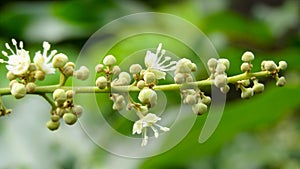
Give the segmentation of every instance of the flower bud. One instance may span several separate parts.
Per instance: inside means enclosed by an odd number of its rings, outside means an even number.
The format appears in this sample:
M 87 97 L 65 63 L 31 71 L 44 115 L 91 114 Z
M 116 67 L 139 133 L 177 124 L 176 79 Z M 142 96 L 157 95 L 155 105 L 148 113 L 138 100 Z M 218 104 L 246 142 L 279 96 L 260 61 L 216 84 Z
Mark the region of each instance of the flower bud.
M 14 72 L 8 71 L 8 73 L 6 75 L 8 80 L 12 81 L 13 80 L 17 78 L 13 73 Z
M 83 107 L 79 105 L 74 105 L 73 110 L 73 112 L 77 115 L 75 116 L 80 117 L 84 111 Z
M 241 97 L 243 99 L 248 99 L 254 95 L 253 89 L 252 88 L 248 88 L 242 87 L 241 90 L 242 90 Z
M 52 60 L 52 64 L 54 68 L 61 68 L 65 66 L 68 61 L 68 57 L 64 54 L 62 53 L 58 53 L 60 54 L 55 55 Z
M 74 67 L 72 66 L 64 66 L 63 73 L 65 76 L 69 77 L 73 75 L 74 73 Z
M 20 83 L 14 83 L 12 86 L 11 90 L 11 94 L 17 99 L 23 98 L 26 94 L 26 89 L 25 85 L 24 85 Z
M 256 93 L 262 93 L 264 90 L 264 84 L 256 82 L 255 83 L 252 88 L 254 89 L 252 90 Z
M 268 71 L 274 71 L 275 70 L 277 66 L 274 61 L 265 61 L 264 68 Z
M 214 80 L 214 85 L 215 83 L 216 87 L 220 87 L 218 88 L 223 87 L 227 84 L 227 76 L 223 74 L 219 74 L 221 75 L 217 75 Z
M 226 70 L 228 70 L 230 66 L 230 64 L 229 60 L 224 58 L 220 58 L 218 61 L 219 65 L 220 63 L 226 67 Z
M 104 65 L 102 64 L 97 64 L 95 68 L 96 73 L 99 73 L 104 71 Z
M 30 72 L 36 71 L 37 69 L 35 64 L 33 63 L 31 63 L 28 69 Z
M 11 90 L 12 88 L 13 84 L 18 83 L 20 83 L 16 80 L 11 80 L 13 81 L 10 81 L 9 86 Z
M 190 68 L 191 68 L 192 73 L 193 72 L 196 72 L 197 70 L 197 65 L 194 63 L 192 63 Z
M 68 62 L 64 65 L 66 66 L 70 66 L 74 68 L 75 68 L 75 63 L 71 62 Z
M 118 95 L 115 100 L 115 103 L 120 104 L 124 102 L 125 102 L 124 96 L 122 95 Z
M 187 74 L 185 78 L 185 82 L 189 83 L 194 81 L 192 75 L 191 74 Z
M 209 68 L 215 69 L 215 67 L 216 67 L 218 63 L 217 59 L 213 58 L 211 58 L 209 59 L 207 64 Z
M 267 70 L 265 68 L 265 65 L 267 61 L 265 61 L 265 60 L 261 62 L 261 70 L 263 71 Z
M 226 70 L 226 66 L 224 64 L 220 63 L 218 64 L 217 65 L 216 69 L 215 69 L 217 74 L 224 74 Z
M 146 72 L 143 77 L 144 80 L 146 84 L 153 83 L 155 82 L 156 78 L 154 73 L 152 72 Z
M 131 79 L 130 75 L 126 72 L 121 72 L 119 75 L 119 79 L 122 79 L 124 83 L 124 85 L 126 85 L 130 84 Z
M 185 82 L 185 78 L 183 73 L 176 73 L 174 79 L 175 83 L 180 84 L 184 83 Z
M 49 130 L 53 131 L 58 129 L 60 125 L 60 122 L 59 121 L 55 122 L 51 120 L 47 122 L 46 125 Z
M 192 106 L 192 110 L 195 114 L 200 115 L 204 114 L 207 110 L 207 105 L 203 103 L 199 102 L 201 103 L 198 103 Z
M 287 68 L 287 62 L 285 61 L 280 61 L 279 64 L 279 69 L 284 70 L 288 69 Z
M 74 97 L 75 93 L 73 90 L 68 90 L 66 91 L 67 99 L 72 99 Z
M 224 85 L 226 86 L 220 88 L 220 91 L 225 94 L 229 92 L 230 88 L 228 85 Z
M 143 89 L 145 86 L 145 81 L 143 80 L 139 80 L 137 84 L 137 86 L 139 89 Z
M 202 104 L 203 103 L 207 105 L 209 105 L 211 102 L 211 98 L 208 96 L 203 96 L 202 100 Z
M 56 114 L 55 114 L 51 116 L 51 121 L 56 122 L 58 122 L 60 118 L 60 116 Z
M 107 79 L 103 76 L 101 76 L 97 78 L 96 82 L 96 86 L 101 89 L 102 89 L 106 88 L 107 84 Z
M 112 109 L 113 107 L 113 111 L 114 110 L 120 111 L 124 109 L 125 105 L 125 101 L 121 103 L 114 103 Z
M 89 70 L 86 66 L 82 66 L 78 69 L 80 70 L 75 71 L 74 74 L 75 77 L 80 80 L 86 80 L 89 76 Z
M 156 103 L 157 99 L 157 95 L 155 91 L 151 89 L 147 88 L 143 89 L 142 89 L 139 94 L 138 97 L 138 98 L 142 103 L 146 104 L 150 104 L 150 107 L 153 107 Z
M 63 116 L 63 121 L 64 119 L 65 123 L 69 125 L 73 125 L 77 120 L 77 116 L 75 114 L 71 113 L 65 113 Z
M 243 54 L 241 59 L 243 60 L 241 61 L 248 62 L 252 62 L 250 61 L 254 60 L 254 54 L 252 52 L 248 51 Z
M 31 82 L 27 84 L 26 85 L 26 91 L 29 93 L 34 93 L 34 92 L 36 88 L 36 84 L 32 82 Z
M 250 70 L 250 66 L 249 63 L 244 62 L 243 64 L 242 62 L 241 68 L 240 68 L 242 72 L 245 72 Z
M 196 95 L 187 95 L 185 99 L 184 98 L 184 103 L 190 105 L 192 105 L 196 104 L 197 100 L 195 96 Z
M 58 104 L 62 104 L 66 101 L 67 97 L 66 92 L 62 89 L 56 89 L 53 93 L 53 98 Z
M 134 64 L 130 66 L 129 70 L 131 74 L 137 74 L 141 72 L 142 68 L 140 64 Z
M 282 76 L 277 80 L 276 85 L 280 87 L 284 86 L 286 84 L 286 80 L 284 76 Z
M 121 71 L 120 67 L 118 66 L 113 66 L 112 72 L 114 75 L 118 75 Z
M 36 70 L 35 77 L 36 79 L 40 81 L 43 81 L 45 78 L 45 73 L 42 71 L 38 70 L 37 72 Z
M 179 73 L 191 73 L 192 63 L 189 59 L 184 58 L 182 59 L 181 59 L 177 62 L 176 67 L 176 71 L 174 72 Z
M 116 62 L 116 58 L 112 55 L 108 55 L 103 59 L 103 63 L 107 66 L 111 66 L 115 64 Z

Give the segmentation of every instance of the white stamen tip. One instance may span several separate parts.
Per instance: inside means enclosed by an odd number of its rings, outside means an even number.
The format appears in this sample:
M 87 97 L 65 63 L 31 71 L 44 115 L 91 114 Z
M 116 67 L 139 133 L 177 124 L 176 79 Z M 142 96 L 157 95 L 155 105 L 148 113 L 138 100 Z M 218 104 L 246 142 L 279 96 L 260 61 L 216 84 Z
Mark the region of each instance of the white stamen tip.
M 22 50 L 23 48 L 23 42 L 21 40 L 19 43 L 19 46 Z
M 50 48 L 50 44 L 46 41 L 43 42 L 43 47 L 45 50 L 49 50 Z
M 8 56 L 7 52 L 3 51 L 2 50 L 2 54 L 7 57 Z
M 11 49 L 8 43 L 5 43 L 5 47 L 8 49 Z
M 13 37 L 12 42 L 12 43 L 15 47 L 17 44 L 17 43 L 15 39 Z

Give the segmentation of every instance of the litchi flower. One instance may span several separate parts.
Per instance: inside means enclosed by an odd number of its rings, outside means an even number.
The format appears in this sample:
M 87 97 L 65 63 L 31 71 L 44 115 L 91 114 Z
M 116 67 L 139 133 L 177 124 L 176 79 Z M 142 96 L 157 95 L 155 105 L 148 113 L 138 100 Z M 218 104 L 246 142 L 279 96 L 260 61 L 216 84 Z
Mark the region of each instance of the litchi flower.
M 156 127 L 157 127 L 161 130 L 167 132 L 165 131 L 169 131 L 169 128 L 161 126 L 155 123 L 162 119 L 161 118 L 152 113 L 148 113 L 147 115 L 143 117 L 139 120 L 134 123 L 133 128 L 133 134 L 137 133 L 138 134 L 142 134 L 143 136 L 143 140 L 141 146 L 145 146 L 147 144 L 148 140 L 147 131 L 147 127 L 150 127 L 153 131 L 156 138 L 159 136 L 159 133 Z
M 160 43 L 156 51 L 156 53 L 152 53 L 152 52 L 148 50 L 145 57 L 145 64 L 149 71 L 154 73 L 155 74 L 157 79 L 165 79 L 166 71 L 171 71 L 175 70 L 176 61 L 171 61 L 171 57 L 167 56 L 164 57 L 164 55 L 166 51 L 161 49 L 162 47 L 162 43 Z M 168 63 L 170 64 L 164 64 L 169 61 L 171 62 Z
M 23 43 L 21 40 L 19 43 L 19 47 L 18 49 L 17 43 L 15 39 L 12 39 L 12 42 L 15 47 L 15 52 L 12 50 L 8 43 L 5 44 L 6 48 L 11 51 L 11 55 L 9 55 L 4 51 L 2 51 L 2 54 L 7 57 L 8 57 L 8 61 L 6 61 L 2 59 L 0 59 L 0 63 L 7 63 L 6 68 L 10 71 L 15 75 L 21 75 L 27 72 L 28 69 L 30 65 L 30 59 L 29 52 L 23 49 Z
M 41 51 L 36 52 L 34 59 L 35 60 L 33 60 L 37 68 L 37 69 L 42 71 L 46 74 L 53 74 L 55 73 L 55 69 L 52 67 L 52 63 L 50 62 L 52 58 L 57 52 L 56 50 L 52 50 L 49 56 L 47 56 L 47 54 L 50 48 L 50 44 L 48 42 L 44 41 L 43 44 L 43 53 L 41 53 Z

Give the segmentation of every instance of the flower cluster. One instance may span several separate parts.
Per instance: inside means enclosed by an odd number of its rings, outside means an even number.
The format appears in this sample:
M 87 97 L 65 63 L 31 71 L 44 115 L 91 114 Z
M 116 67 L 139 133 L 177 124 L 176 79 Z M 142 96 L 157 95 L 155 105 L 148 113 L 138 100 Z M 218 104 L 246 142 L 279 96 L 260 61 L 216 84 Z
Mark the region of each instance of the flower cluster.
M 228 70 L 230 66 L 230 63 L 228 59 L 222 58 L 218 59 L 212 58 L 210 59 L 209 59 L 207 64 L 209 69 L 209 70 L 211 73 L 210 79 L 214 79 L 214 83 L 216 87 L 220 88 L 221 92 L 226 93 L 228 92 L 230 88 L 229 87 L 227 84 L 227 77 L 226 70 Z

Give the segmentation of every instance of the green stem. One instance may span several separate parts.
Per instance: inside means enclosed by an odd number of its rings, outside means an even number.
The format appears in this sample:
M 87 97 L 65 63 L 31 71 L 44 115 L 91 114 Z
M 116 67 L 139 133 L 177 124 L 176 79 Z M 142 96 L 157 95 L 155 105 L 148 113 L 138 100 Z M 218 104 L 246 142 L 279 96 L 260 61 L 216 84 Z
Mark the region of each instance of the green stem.
M 39 95 L 42 96 L 51 106 L 53 111 L 54 110 L 56 109 L 56 106 L 53 100 L 48 96 L 46 95 L 48 94 L 44 93 Z

